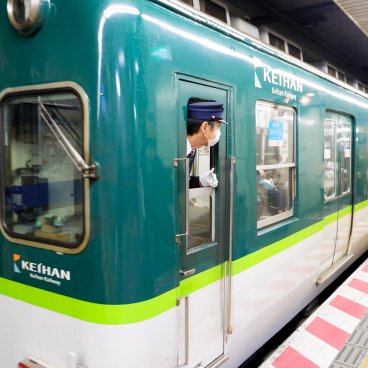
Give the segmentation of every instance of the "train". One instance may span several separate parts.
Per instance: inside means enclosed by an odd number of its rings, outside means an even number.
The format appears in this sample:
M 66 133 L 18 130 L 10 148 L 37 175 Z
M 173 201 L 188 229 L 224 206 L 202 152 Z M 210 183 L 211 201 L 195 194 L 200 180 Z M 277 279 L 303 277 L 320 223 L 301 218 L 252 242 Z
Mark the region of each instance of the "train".
M 83 0 L 8 0 L 1 3 L 0 68 L 0 183 L 1 187 L 0 236 L 0 357 L 2 367 L 123 368 L 237 368 L 359 258 L 368 249 L 368 95 L 177 0 Z M 187 127 L 188 102 L 192 100 L 221 102 L 224 108 L 220 142 L 214 146 L 198 148 L 193 174 L 214 168 L 218 181 L 218 188 L 188 188 Z

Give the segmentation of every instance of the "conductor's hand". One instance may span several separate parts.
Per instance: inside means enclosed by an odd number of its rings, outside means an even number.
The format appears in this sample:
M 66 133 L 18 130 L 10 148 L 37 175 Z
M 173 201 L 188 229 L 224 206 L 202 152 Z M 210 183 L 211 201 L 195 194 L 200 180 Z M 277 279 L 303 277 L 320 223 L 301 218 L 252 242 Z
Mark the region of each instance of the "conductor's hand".
M 199 180 L 203 188 L 204 187 L 217 187 L 218 183 L 218 181 L 215 173 L 214 172 L 214 168 L 210 169 L 212 170 L 206 172 L 199 177 Z

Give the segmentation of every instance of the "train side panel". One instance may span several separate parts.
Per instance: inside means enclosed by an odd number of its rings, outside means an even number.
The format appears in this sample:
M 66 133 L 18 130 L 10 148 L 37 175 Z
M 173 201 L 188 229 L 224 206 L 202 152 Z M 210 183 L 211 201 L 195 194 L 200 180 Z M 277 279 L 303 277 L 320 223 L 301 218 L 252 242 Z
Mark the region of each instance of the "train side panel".
M 219 32 L 207 18 L 195 17 L 177 8 L 147 1 L 128 1 L 116 3 L 91 1 L 87 6 L 64 0 L 53 7 L 43 29 L 33 36 L 23 37 L 10 27 L 4 11 L 0 18 L 6 27 L 0 39 L 2 91 L 26 85 L 31 92 L 33 87 L 53 83 L 54 88 L 63 89 L 59 82 L 73 81 L 85 92 L 88 102 L 88 154 L 98 167 L 98 181 L 89 181 L 88 216 L 90 231 L 86 247 L 75 254 L 30 246 L 3 234 L 1 241 L 0 293 L 2 306 L 0 344 L 9 347 L 1 356 L 4 366 L 12 366 L 31 354 L 60 367 L 67 367 L 75 353 L 77 363 L 90 368 L 117 366 L 170 368 L 186 363 L 192 368 L 201 363 L 208 366 L 218 358 L 228 368 L 237 367 L 314 298 L 367 249 L 367 135 L 366 118 L 368 103 L 366 98 L 314 73 L 247 39 L 241 40 Z M 224 98 L 228 125 L 223 131 L 217 167 L 220 181 L 217 198 L 218 248 L 209 246 L 182 256 L 182 245 L 176 241 L 180 222 L 180 178 L 173 161 L 182 155 L 181 147 L 185 141 L 185 110 L 188 97 Z M 261 106 L 278 106 L 295 118 L 294 135 L 290 140 L 294 147 L 294 161 L 289 165 L 294 187 L 290 215 L 263 227 L 257 214 L 258 179 L 257 172 L 257 108 Z M 324 196 L 325 121 L 330 115 L 352 119 L 352 148 L 345 147 L 345 157 L 352 156 L 352 187 L 341 201 L 353 193 L 351 200 L 335 211 Z M 327 258 L 339 219 L 352 231 L 350 241 L 345 247 L 341 261 Z M 71 277 L 58 285 L 29 275 L 41 264 L 70 272 Z M 196 264 L 195 276 L 183 276 L 183 260 Z M 215 352 L 208 350 L 208 340 L 221 331 Z M 24 53 L 32 55 L 25 69 L 19 61 Z M 237 159 L 232 172 L 227 168 L 231 157 Z M 15 271 L 23 262 L 28 262 L 20 274 Z M 203 341 L 194 340 L 197 331 Z M 73 41 L 65 44 L 66 35 Z

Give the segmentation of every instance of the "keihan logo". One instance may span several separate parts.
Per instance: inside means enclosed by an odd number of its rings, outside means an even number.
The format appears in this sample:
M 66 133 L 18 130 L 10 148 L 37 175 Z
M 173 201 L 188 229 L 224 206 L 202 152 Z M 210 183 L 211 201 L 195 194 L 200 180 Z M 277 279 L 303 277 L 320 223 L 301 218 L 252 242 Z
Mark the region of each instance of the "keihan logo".
M 27 261 L 22 259 L 22 255 L 17 254 L 13 254 L 13 265 L 15 273 L 20 273 L 24 274 L 24 270 L 27 274 L 28 272 L 29 277 L 37 279 L 48 282 L 54 283 L 60 286 L 60 280 L 65 280 L 70 281 L 71 277 L 71 272 L 67 270 L 60 269 L 56 267 L 49 266 L 42 263 L 38 263 Z
M 21 255 L 17 254 L 13 254 L 13 258 L 14 272 L 18 273 L 22 273 L 21 272 L 17 264 L 15 263 L 21 259 Z

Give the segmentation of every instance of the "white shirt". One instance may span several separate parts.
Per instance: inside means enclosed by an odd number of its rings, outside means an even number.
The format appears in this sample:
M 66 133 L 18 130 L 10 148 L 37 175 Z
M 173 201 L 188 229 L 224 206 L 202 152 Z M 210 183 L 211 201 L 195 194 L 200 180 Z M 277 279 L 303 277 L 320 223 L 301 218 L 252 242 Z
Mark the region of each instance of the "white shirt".
M 187 153 L 186 151 L 187 155 L 187 157 L 189 153 L 193 150 L 189 141 L 187 137 Z

